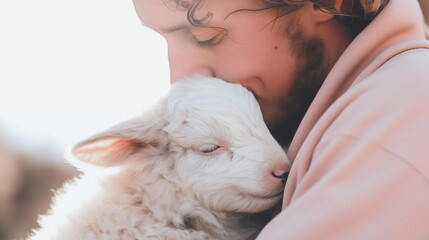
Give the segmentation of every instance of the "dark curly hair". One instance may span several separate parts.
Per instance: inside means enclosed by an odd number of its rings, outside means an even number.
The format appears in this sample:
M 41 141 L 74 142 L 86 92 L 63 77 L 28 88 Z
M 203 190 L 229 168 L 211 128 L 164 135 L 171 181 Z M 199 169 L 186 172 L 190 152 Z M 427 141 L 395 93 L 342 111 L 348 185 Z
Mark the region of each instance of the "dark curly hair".
M 353 38 L 362 31 L 374 18 L 387 4 L 390 0 L 344 0 L 342 5 L 339 10 L 335 7 L 334 0 L 259 0 L 266 7 L 259 9 L 239 9 L 229 14 L 241 11 L 261 11 L 269 9 L 277 9 L 277 15 L 276 19 L 294 11 L 304 6 L 306 2 L 310 1 L 314 3 L 316 7 L 322 11 L 335 15 L 336 20 L 342 24 L 348 31 Z M 194 15 L 199 6 L 204 0 L 163 0 L 169 3 L 174 3 L 177 9 L 187 10 L 187 18 L 190 23 L 195 26 L 201 26 L 203 22 L 209 20 L 213 14 L 209 12 L 202 18 L 197 19 Z

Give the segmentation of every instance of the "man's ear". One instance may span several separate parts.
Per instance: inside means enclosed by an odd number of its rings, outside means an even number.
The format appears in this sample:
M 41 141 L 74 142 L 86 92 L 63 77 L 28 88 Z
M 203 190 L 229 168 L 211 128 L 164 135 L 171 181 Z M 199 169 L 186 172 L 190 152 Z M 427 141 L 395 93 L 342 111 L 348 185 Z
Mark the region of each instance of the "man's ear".
M 72 150 L 72 154 L 79 160 L 97 166 L 114 166 L 119 165 L 128 160 L 137 153 L 143 154 L 142 156 L 152 155 L 159 151 L 167 140 L 166 134 L 162 129 L 164 119 L 155 111 L 148 112 L 142 117 L 135 118 L 119 124 L 101 133 L 95 135 L 87 139 L 76 144 Z

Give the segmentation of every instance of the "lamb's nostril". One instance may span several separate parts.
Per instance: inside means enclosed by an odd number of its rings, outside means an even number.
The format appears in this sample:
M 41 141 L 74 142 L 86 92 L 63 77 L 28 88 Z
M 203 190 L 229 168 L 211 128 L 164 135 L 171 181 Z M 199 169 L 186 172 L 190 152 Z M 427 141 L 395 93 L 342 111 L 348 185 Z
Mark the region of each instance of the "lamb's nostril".
M 272 172 L 272 175 L 277 178 L 281 178 L 281 176 L 286 172 L 282 170 L 276 170 Z
M 272 176 L 276 178 L 281 179 L 282 184 L 283 183 L 286 183 L 289 173 L 290 172 L 288 172 L 281 170 L 276 170 L 272 172 Z
M 282 175 L 282 181 L 281 179 L 282 183 L 286 183 L 287 179 L 289 175 L 289 172 L 284 172 Z

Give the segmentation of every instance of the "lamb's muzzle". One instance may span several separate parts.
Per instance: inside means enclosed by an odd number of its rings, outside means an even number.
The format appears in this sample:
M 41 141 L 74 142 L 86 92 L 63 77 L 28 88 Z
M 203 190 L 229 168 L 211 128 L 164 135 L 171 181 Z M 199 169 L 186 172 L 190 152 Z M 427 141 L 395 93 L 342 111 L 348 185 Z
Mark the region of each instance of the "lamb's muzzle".
M 281 179 L 281 181 L 284 185 L 285 184 L 289 175 L 289 172 L 288 172 L 281 170 L 276 170 L 272 172 L 272 176 L 276 178 Z

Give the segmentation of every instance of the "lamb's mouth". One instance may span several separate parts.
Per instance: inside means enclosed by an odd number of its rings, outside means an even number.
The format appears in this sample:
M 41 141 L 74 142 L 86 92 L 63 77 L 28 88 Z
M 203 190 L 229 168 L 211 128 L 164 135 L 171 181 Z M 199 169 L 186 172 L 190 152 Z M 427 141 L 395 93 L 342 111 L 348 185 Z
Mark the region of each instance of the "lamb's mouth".
M 261 195 L 249 193 L 242 193 L 242 195 L 246 196 L 248 198 L 265 199 L 270 200 L 276 198 L 277 198 L 283 195 L 283 191 L 281 191 L 277 193 L 272 195 Z

